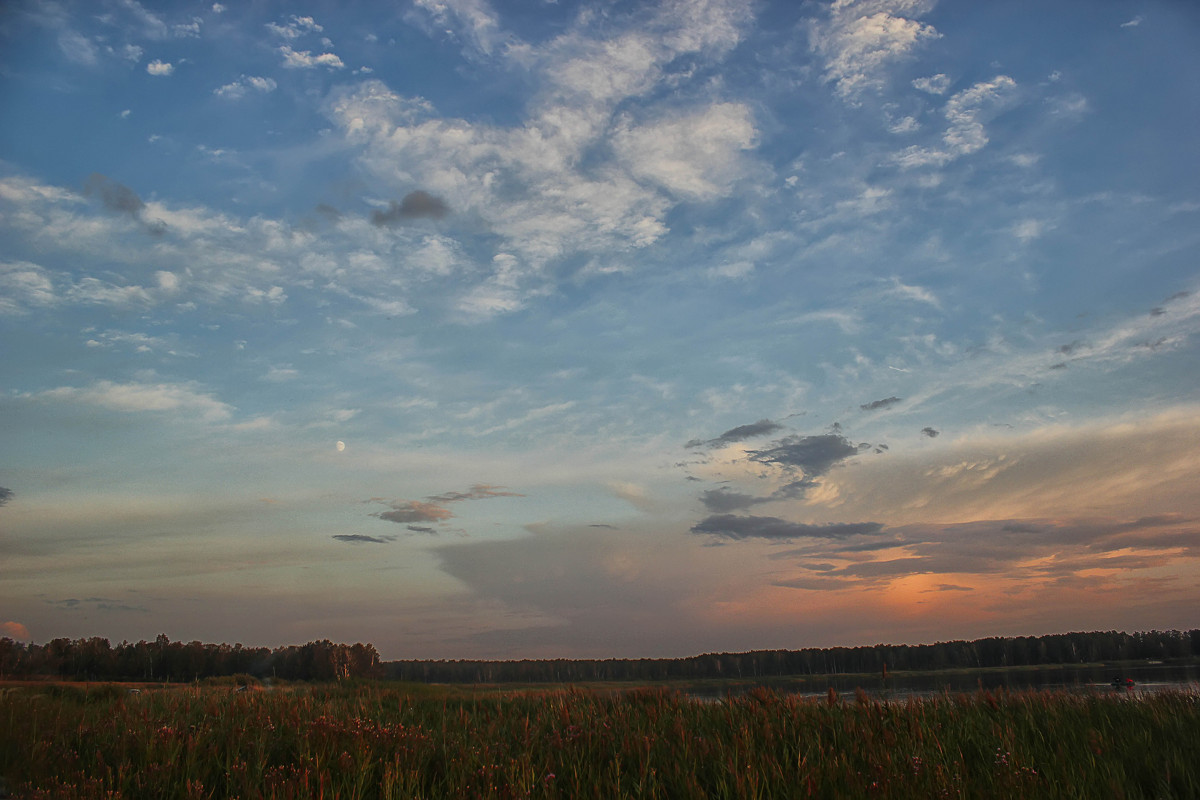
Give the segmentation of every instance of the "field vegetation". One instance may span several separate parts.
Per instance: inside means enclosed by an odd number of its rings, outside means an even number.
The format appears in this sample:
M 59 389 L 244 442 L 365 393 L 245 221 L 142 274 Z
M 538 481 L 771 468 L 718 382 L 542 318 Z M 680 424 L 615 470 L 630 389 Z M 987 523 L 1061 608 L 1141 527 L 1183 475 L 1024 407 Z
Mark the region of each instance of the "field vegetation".
M 9 687 L 0 695 L 0 769 L 14 798 L 605 798 L 1013 798 L 1200 798 L 1200 696 L 1185 691 L 1135 695 L 1110 692 L 979 692 L 897 700 L 857 696 L 808 698 L 763 689 L 707 703 L 668 690 L 506 690 L 346 681 L 335 684 L 272 687 L 233 684 L 131 690 L 128 686 L 44 684 Z

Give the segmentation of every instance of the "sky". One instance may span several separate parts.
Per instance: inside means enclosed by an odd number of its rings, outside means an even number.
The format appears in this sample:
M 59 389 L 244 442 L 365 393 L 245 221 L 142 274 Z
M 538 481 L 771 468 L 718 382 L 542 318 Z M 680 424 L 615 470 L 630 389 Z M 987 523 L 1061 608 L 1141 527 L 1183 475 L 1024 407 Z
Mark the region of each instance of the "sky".
M 140 2 L 136 0 L 17 0 L 0 5 L 0 633 L 29 642 L 91 636 L 280 645 L 323 639 L 373 642 L 384 658 L 674 657 L 721 651 L 923 642 L 1074 631 L 1196 628 L 1200 601 L 1200 5 L 1187 2 L 848 0 L 827 1 L 401 0 L 394 2 Z

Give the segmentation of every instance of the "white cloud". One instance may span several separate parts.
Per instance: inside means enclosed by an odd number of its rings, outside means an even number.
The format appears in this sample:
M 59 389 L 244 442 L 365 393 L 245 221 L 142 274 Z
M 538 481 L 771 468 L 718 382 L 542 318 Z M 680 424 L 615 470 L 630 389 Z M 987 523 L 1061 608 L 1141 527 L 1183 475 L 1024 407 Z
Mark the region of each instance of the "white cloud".
M 924 43 L 941 37 L 935 28 L 904 15 L 916 16 L 927 12 L 934 3 L 920 0 L 839 0 L 831 8 L 828 22 L 814 24 L 810 31 L 810 45 L 824 61 L 826 80 L 834 83 L 836 93 L 844 99 L 852 99 L 865 90 L 882 88 L 887 82 L 886 67 L 908 56 Z
M 414 7 L 422 9 L 429 14 L 433 22 L 442 30 L 448 30 L 453 27 L 469 42 L 472 48 L 485 55 L 492 55 L 504 41 L 511 38 L 502 32 L 498 17 L 485 0 L 414 0 Z
M 932 76 L 916 79 L 912 81 L 912 85 L 919 90 L 930 94 L 941 95 L 945 93 L 949 88 L 951 82 L 948 76 L 941 73 Z
M 281 304 L 287 300 L 287 295 L 282 287 L 276 285 L 265 290 L 252 286 L 245 289 L 243 296 L 246 301 L 257 304 L 266 303 L 273 305 L 277 305 Z
M 156 76 L 168 76 L 172 74 L 174 70 L 174 66 L 170 63 L 156 59 L 147 64 L 146 70 L 148 74 Z
M 617 131 L 613 143 L 616 153 L 635 177 L 657 183 L 674 194 L 693 199 L 709 199 L 722 193 L 739 174 L 737 154 L 754 146 L 757 133 L 749 109 L 739 103 L 723 103 L 690 113 L 653 121 L 642 125 L 632 125 L 626 120 Z
M 1044 230 L 1045 226 L 1042 221 L 1035 219 L 1025 219 L 1019 221 L 1014 225 L 1012 230 L 1015 237 L 1022 242 L 1026 243 L 1040 237 Z
M 122 412 L 153 412 L 178 411 L 196 415 L 206 422 L 222 421 L 231 417 L 233 408 L 201 390 L 193 383 L 118 383 L 102 379 L 87 387 L 60 387 L 32 395 L 38 399 L 82 403 Z
M 344 64 L 338 56 L 328 52 L 313 56 L 310 51 L 296 51 L 285 45 L 280 47 L 279 51 L 284 57 L 283 67 L 293 69 L 311 69 L 323 66 L 332 69 L 344 69 Z
M 891 286 L 883 291 L 884 296 L 895 297 L 911 301 L 925 303 L 940 309 L 941 304 L 937 297 L 930 291 L 922 287 L 904 284 L 898 277 L 891 277 Z
M 99 49 L 88 39 L 75 31 L 67 30 L 59 34 L 57 42 L 62 54 L 73 62 L 87 66 L 91 66 L 97 64 Z
M 155 299 L 153 293 L 144 287 L 136 285 L 119 285 L 92 277 L 83 277 L 67 289 L 64 294 L 67 300 L 78 304 L 123 306 L 138 305 L 151 305 Z
M 1120 25 L 1121 28 L 1130 28 L 1139 26 L 1142 22 L 1144 18 L 1140 15 L 1139 15 L 1125 22 Z
M 263 93 L 273 92 L 277 87 L 277 81 L 267 77 L 242 75 L 237 80 L 213 90 L 215 95 L 229 99 L 239 99 L 245 96 L 247 91 L 251 90 Z
M 293 380 L 299 377 L 299 370 L 289 367 L 281 367 L 271 366 L 263 377 L 264 380 L 271 382 L 284 382 Z
M 990 81 L 980 82 L 952 96 L 945 104 L 943 114 L 948 124 L 942 138 L 944 146 L 935 148 L 912 146 L 894 156 L 892 160 L 904 169 L 928 166 L 942 166 L 958 158 L 977 152 L 987 145 L 988 141 L 984 124 L 1016 101 L 1018 85 L 1010 76 L 1000 75 Z
M 741 152 L 754 146 L 756 131 L 747 105 L 707 101 L 677 107 L 670 115 L 616 114 L 621 101 L 648 93 L 658 86 L 665 66 L 686 52 L 717 59 L 738 41 L 748 10 L 740 2 L 671 2 L 622 24 L 583 13 L 574 29 L 538 47 L 516 47 L 512 38 L 495 30 L 493 51 L 537 72 L 546 89 L 534 99 L 525 121 L 505 128 L 459 119 L 439 119 L 427 100 L 395 94 L 382 81 L 370 80 L 335 95 L 328 112 L 351 142 L 362 147 L 363 167 L 396 189 L 418 185 L 444 199 L 456 214 L 473 214 L 500 238 L 495 253 L 511 255 L 516 261 L 493 260 L 486 280 L 460 295 L 459 309 L 474 317 L 519 309 L 528 296 L 547 290 L 546 263 L 574 253 L 591 256 L 581 270 L 592 273 L 629 269 L 623 252 L 652 244 L 667 232 L 666 215 L 676 202 L 711 199 L 728 190 L 748 164 Z M 445 14 L 448 21 L 461 26 L 463 17 L 491 12 L 483 4 L 429 2 L 421 12 Z M 600 36 L 589 35 L 592 27 L 604 29 Z
M 289 40 L 294 40 L 304 35 L 323 32 L 324 28 L 315 21 L 313 17 L 292 15 L 288 21 L 281 25 L 276 23 L 267 23 L 266 27 L 276 35 Z
M 194 17 L 191 22 L 185 23 L 178 23 L 172 26 L 172 33 L 177 38 L 199 38 L 203 21 L 200 17 Z
M 32 307 L 44 307 L 54 305 L 58 300 L 49 272 L 38 265 L 30 262 L 19 261 L 17 262 L 0 262 L 0 315 L 24 314 Z
M 157 15 L 148 10 L 135 0 L 118 0 L 117 5 L 127 11 L 141 27 L 141 34 L 149 38 L 157 40 L 166 38 L 168 33 L 168 26 Z

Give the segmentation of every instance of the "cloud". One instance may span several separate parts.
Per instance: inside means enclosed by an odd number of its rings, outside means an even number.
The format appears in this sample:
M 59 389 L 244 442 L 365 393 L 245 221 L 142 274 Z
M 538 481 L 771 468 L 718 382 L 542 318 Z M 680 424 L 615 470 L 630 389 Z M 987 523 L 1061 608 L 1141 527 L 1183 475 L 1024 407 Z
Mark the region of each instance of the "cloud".
M 207 422 L 218 422 L 231 418 L 233 409 L 210 394 L 199 391 L 196 385 L 191 383 L 118 383 L 102 379 L 87 387 L 62 387 L 38 393 L 32 398 L 55 401 L 83 403 L 125 413 L 179 411 L 195 414 Z
M 932 76 L 916 79 L 912 81 L 912 85 L 919 90 L 934 95 L 942 95 L 949 89 L 951 82 L 950 78 L 946 74 L 939 73 Z
M 882 88 L 888 82 L 887 67 L 910 56 L 921 46 L 942 36 L 934 27 L 911 18 L 928 12 L 935 3 L 924 0 L 862 0 L 856 1 L 833 3 L 828 21 L 814 23 L 810 29 L 810 45 L 824 63 L 824 81 L 833 83 L 837 96 L 852 101 L 865 90 Z
M 0 635 L 19 641 L 27 641 L 31 639 L 29 631 L 27 627 L 21 623 L 10 620 L 0 623 Z
M 866 411 L 873 411 L 887 409 L 901 402 L 901 398 L 894 396 L 872 401 L 868 403 L 860 405 L 860 409 Z
M 323 32 L 324 28 L 320 25 L 310 16 L 303 16 L 291 15 L 289 20 L 282 24 L 272 23 L 267 23 L 265 27 L 279 37 L 290 40 L 296 39 L 304 35 Z
M 503 31 L 496 15 L 484 0 L 414 0 L 413 6 L 427 13 L 438 32 L 460 37 L 467 41 L 472 52 L 478 55 L 489 56 L 497 52 L 503 44 L 519 47 L 520 43 L 513 35 Z
M 411 524 L 406 526 L 407 530 L 428 535 L 433 535 L 437 534 L 437 530 L 431 527 L 414 525 Z
M 174 70 L 174 64 L 156 59 L 147 64 L 146 69 L 147 73 L 154 76 L 168 76 L 172 74 Z
M 276 90 L 278 84 L 274 79 L 258 76 L 252 76 L 242 75 L 236 80 L 215 89 L 213 93 L 218 96 L 230 99 L 241 99 L 251 90 L 261 93 L 268 93 Z
M 5 487 L 0 487 L 0 506 L 4 506 L 11 500 L 14 495 L 13 491 Z
M 699 200 L 711 199 L 724 193 L 742 172 L 737 153 L 755 147 L 757 132 L 748 107 L 738 103 L 720 103 L 700 110 L 638 124 L 624 119 L 615 133 L 613 147 L 618 157 L 636 178 L 658 184 L 671 193 L 684 198 Z
M 857 514 L 884 521 L 892 531 L 901 524 L 979 519 L 1017 520 L 1095 514 L 1149 516 L 1167 510 L 1200 516 L 1200 502 L 1191 487 L 1196 470 L 1200 470 L 1200 417 L 1195 406 L 1183 406 L 1152 415 L 1130 414 L 1074 425 L 1043 425 L 1028 431 L 998 432 L 983 427 L 907 452 L 895 450 L 888 459 L 867 459 L 853 469 L 839 470 L 824 477 L 821 498 L 808 497 L 804 513 L 835 517 L 851 506 Z
M 935 438 L 940 435 L 940 431 L 937 430 L 931 427 L 926 427 L 921 430 L 921 433 L 928 438 Z
M 449 492 L 425 498 L 430 502 L 439 503 L 458 502 L 467 500 L 484 499 L 499 497 L 523 497 L 524 495 L 512 492 L 502 491 L 505 487 L 482 484 L 475 484 L 467 492 Z
M 284 44 L 278 49 L 284 58 L 282 66 L 289 69 L 314 69 L 321 66 L 331 69 L 343 69 L 345 65 L 337 55 L 328 52 L 313 56 L 310 51 L 296 51 Z
M 0 262 L 0 315 L 28 313 L 31 307 L 43 307 L 55 305 L 59 300 L 49 272 L 39 265 L 29 262 Z
M 449 213 L 449 208 L 442 199 L 422 190 L 416 190 L 406 195 L 399 204 L 392 200 L 386 211 L 374 210 L 371 215 L 371 223 L 378 227 L 392 226 L 407 220 L 424 218 L 441 219 Z
M 838 463 L 858 453 L 860 449 L 843 436 L 836 434 L 817 435 L 785 437 L 777 442 L 770 448 L 758 451 L 750 451 L 749 457 L 752 461 L 773 464 L 790 469 L 799 468 L 808 479 L 824 475 Z
M 719 447 L 732 443 L 770 434 L 782 430 L 783 426 L 768 419 L 762 419 L 757 422 L 739 426 L 726 431 L 717 437 L 706 441 L 698 440 L 689 441 L 685 446 L 691 448 L 702 446 Z
M 355 544 L 366 543 L 385 544 L 392 540 L 381 538 L 360 534 L 334 534 L 331 538 L 344 542 Z
M 744 493 L 732 491 L 725 488 L 704 491 L 700 497 L 701 501 L 710 512 L 721 513 L 738 510 L 743 510 L 764 502 L 768 502 L 771 498 L 763 498 Z
M 333 91 L 326 111 L 351 144 L 361 148 L 360 165 L 377 180 L 394 187 L 419 185 L 462 215 L 476 220 L 496 239 L 490 263 L 486 254 L 476 257 L 486 271 L 481 283 L 463 290 L 457 305 L 470 320 L 488 318 L 524 307 L 527 297 L 544 295 L 559 271 L 546 269 L 550 263 L 563 263 L 580 272 L 629 271 L 635 261 L 624 256 L 632 250 L 651 246 L 667 233 L 667 215 L 678 203 L 711 200 L 729 191 L 750 164 L 745 149 L 753 146 L 756 134 L 749 104 L 711 101 L 712 92 L 681 94 L 671 113 L 653 113 L 651 104 L 625 102 L 654 92 L 667 66 L 686 54 L 696 65 L 713 63 L 738 41 L 741 25 L 750 15 L 743 3 L 714 0 L 707 2 L 679 2 L 624 16 L 582 13 L 569 31 L 533 47 L 500 35 L 492 52 L 529 71 L 542 87 L 519 120 L 506 126 L 438 116 L 427 99 L 399 95 L 378 79 Z M 420 13 L 442 14 L 455 26 L 485 5 L 466 2 L 428 2 Z M 399 216 L 382 209 L 383 222 Z
M 894 156 L 893 161 L 903 169 L 931 166 L 943 166 L 957 159 L 978 152 L 989 143 L 984 124 L 1012 105 L 1017 99 L 1017 83 L 1008 75 L 1000 75 L 989 81 L 980 82 L 953 95 L 945 104 L 943 114 L 948 124 L 942 138 L 943 147 L 929 148 L 915 145 Z
M 419 501 L 396 501 L 391 504 L 392 511 L 378 512 L 371 515 L 383 520 L 396 523 L 437 522 L 452 518 L 454 514 L 447 509 L 432 503 L 427 503 Z
M 88 39 L 77 32 L 70 30 L 65 30 L 58 35 L 57 42 L 60 50 L 66 58 L 76 63 L 86 66 L 92 66 L 97 63 L 99 52 L 97 47 Z
M 84 192 L 86 196 L 97 196 L 106 210 L 137 217 L 145 207 L 145 203 L 141 199 L 132 189 L 99 173 L 92 173 L 84 184 Z
M 789 540 L 799 538 L 842 539 L 853 536 L 876 534 L 882 531 L 883 525 L 875 522 L 811 524 L 795 523 L 774 517 L 746 515 L 719 514 L 708 517 L 689 529 L 696 534 L 707 534 L 730 539 L 740 540 L 750 538 Z

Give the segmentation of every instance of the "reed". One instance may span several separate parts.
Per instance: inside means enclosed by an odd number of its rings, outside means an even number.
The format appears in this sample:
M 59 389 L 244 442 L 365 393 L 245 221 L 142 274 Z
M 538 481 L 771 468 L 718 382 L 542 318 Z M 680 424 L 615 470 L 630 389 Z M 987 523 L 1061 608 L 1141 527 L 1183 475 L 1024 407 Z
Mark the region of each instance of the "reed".
M 672 692 L 645 690 L 605 694 L 579 690 L 501 693 L 362 684 L 240 692 L 212 687 L 158 689 L 132 694 L 118 687 L 7 690 L 0 699 L 0 770 L 15 798 L 605 798 L 755 798 L 930 797 L 963 798 L 1200 797 L 1200 699 L 1190 692 L 1131 697 L 1105 693 L 985 693 L 886 702 L 866 696 L 810 699 L 763 690 L 718 702 L 700 702 Z

